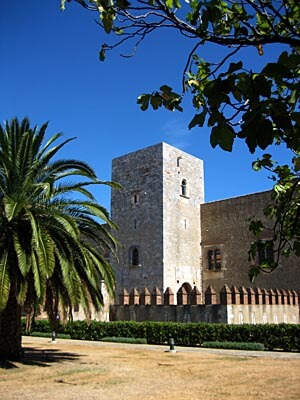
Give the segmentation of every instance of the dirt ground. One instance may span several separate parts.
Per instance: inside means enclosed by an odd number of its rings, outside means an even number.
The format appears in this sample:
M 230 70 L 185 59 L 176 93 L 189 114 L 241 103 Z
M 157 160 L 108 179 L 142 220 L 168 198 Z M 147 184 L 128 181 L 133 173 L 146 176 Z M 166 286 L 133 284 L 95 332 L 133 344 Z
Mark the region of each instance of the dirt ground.
M 50 399 L 69 400 L 85 399 L 112 400 L 144 399 L 151 400 L 176 400 L 187 398 L 199 400 L 222 399 L 272 399 L 298 400 L 300 396 L 300 354 L 265 353 L 255 352 L 217 351 L 202 349 L 177 348 L 175 353 L 168 352 L 168 347 L 124 344 L 87 342 L 60 340 L 54 345 L 48 338 L 23 338 L 25 356 L 22 362 L 6 363 L 0 364 L 0 400 L 46 400 Z

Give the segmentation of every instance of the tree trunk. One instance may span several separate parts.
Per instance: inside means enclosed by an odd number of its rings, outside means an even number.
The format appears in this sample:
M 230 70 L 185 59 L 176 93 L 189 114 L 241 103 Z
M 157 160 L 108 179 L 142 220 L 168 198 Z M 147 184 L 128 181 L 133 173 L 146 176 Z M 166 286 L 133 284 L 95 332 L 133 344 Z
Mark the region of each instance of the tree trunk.
M 21 344 L 21 306 L 18 304 L 15 292 L 15 285 L 12 285 L 6 307 L 3 312 L 0 313 L 0 359 L 17 359 L 23 354 Z

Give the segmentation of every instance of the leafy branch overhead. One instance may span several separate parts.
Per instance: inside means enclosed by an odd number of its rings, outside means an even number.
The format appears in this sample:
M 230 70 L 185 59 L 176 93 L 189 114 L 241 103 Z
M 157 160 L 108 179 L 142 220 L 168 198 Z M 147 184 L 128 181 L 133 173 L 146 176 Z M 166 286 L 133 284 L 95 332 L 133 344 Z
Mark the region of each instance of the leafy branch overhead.
M 97 22 L 110 37 L 112 44 L 102 44 L 99 57 L 103 61 L 110 50 L 132 47 L 130 54 L 121 54 L 125 57 L 133 56 L 139 45 L 155 31 L 168 29 L 183 36 L 190 51 L 186 59 L 183 59 L 181 89 L 176 91 L 170 85 L 162 84 L 158 90 L 140 95 L 137 102 L 143 111 L 150 107 L 155 110 L 162 107 L 172 111 L 183 111 L 183 99 L 188 93 L 196 113 L 189 124 L 189 129 L 206 125 L 211 128 L 210 140 L 212 147 L 220 146 L 223 150 L 231 151 L 236 140 L 243 140 L 252 154 L 258 149 L 266 150 L 272 144 L 282 145 L 291 151 L 292 159 L 289 166 L 276 167 L 274 163 L 266 163 L 266 158 L 261 161 L 260 168 L 270 169 L 276 182 L 274 189 L 275 208 L 265 210 L 265 214 L 274 221 L 274 230 L 273 243 L 280 241 L 278 249 L 280 254 L 288 254 L 286 247 L 298 256 L 299 236 L 295 235 L 299 227 L 299 168 L 300 136 L 299 132 L 300 120 L 299 102 L 300 90 L 300 1 L 291 0 L 142 0 L 61 0 L 61 8 L 65 8 L 67 2 L 77 3 L 86 9 L 98 14 Z M 203 47 L 208 45 L 222 47 L 220 59 L 203 59 L 200 54 Z M 270 46 L 274 46 L 273 53 L 274 60 L 263 63 L 265 53 Z M 283 221 L 293 220 L 293 229 L 289 230 Z M 245 56 L 245 49 L 253 49 L 250 59 Z M 256 68 L 255 57 L 260 58 L 260 68 Z M 293 204 L 290 209 L 285 208 L 290 200 Z M 214 50 L 211 57 L 217 57 Z
M 213 147 L 218 145 L 225 150 L 231 151 L 235 138 L 244 139 L 252 154 L 257 147 L 264 149 L 273 142 L 284 141 L 292 150 L 299 149 L 299 138 L 296 133 L 299 128 L 300 115 L 298 109 L 299 104 L 300 26 L 300 6 L 294 0 L 256 0 L 224 1 L 218 0 L 181 2 L 177 0 L 160 1 L 154 0 L 146 1 L 108 0 L 73 0 L 87 9 L 99 13 L 98 23 L 106 32 L 115 34 L 115 41 L 112 45 L 102 44 L 99 58 L 104 61 L 107 51 L 120 47 L 127 42 L 132 42 L 133 55 L 140 43 L 155 30 L 166 28 L 174 28 L 187 38 L 191 51 L 183 69 L 182 92 L 177 94 L 170 86 L 162 85 L 160 89 L 148 94 L 141 95 L 138 100 L 141 109 L 145 110 L 150 106 L 154 109 L 164 107 L 170 110 L 182 110 L 181 102 L 184 95 L 189 91 L 192 95 L 193 106 L 197 111 L 188 128 L 201 127 L 205 124 L 212 128 L 211 143 Z M 271 63 L 266 64 L 260 71 L 247 70 L 242 61 L 234 62 L 230 60 L 245 47 L 254 47 L 261 57 L 264 53 L 264 46 L 273 43 L 286 45 L 286 49 Z M 213 43 L 227 48 L 227 53 L 221 61 L 215 63 L 204 60 L 197 54 L 206 43 Z M 61 1 L 62 9 L 67 1 Z

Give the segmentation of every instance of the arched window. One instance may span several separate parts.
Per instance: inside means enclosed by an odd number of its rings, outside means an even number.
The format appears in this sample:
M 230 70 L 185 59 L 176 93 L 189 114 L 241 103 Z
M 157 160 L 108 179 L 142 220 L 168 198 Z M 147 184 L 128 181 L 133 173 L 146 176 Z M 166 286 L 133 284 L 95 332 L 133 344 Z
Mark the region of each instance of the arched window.
M 181 183 L 181 195 L 183 196 L 187 196 L 187 182 L 184 178 Z
M 139 249 L 135 246 L 134 246 L 130 248 L 129 253 L 129 262 L 130 266 L 140 266 L 140 258 Z

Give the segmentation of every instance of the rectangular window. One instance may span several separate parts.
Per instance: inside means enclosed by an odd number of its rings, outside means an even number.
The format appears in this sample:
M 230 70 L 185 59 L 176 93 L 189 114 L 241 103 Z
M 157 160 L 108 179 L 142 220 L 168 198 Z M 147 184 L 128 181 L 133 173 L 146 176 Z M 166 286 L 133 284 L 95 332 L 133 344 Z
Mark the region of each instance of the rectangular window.
M 269 262 L 270 263 L 274 262 L 274 258 L 273 243 L 272 241 L 261 241 L 258 245 L 258 260 L 259 264 L 261 264 L 265 262 Z
M 218 248 L 214 249 L 212 249 L 207 252 L 207 259 L 208 263 L 207 266 L 208 270 L 214 271 L 218 271 L 222 269 L 222 257 L 221 250 Z
M 215 252 L 215 268 L 216 270 L 220 270 L 222 266 L 222 260 L 221 251 L 220 249 L 216 249 Z

